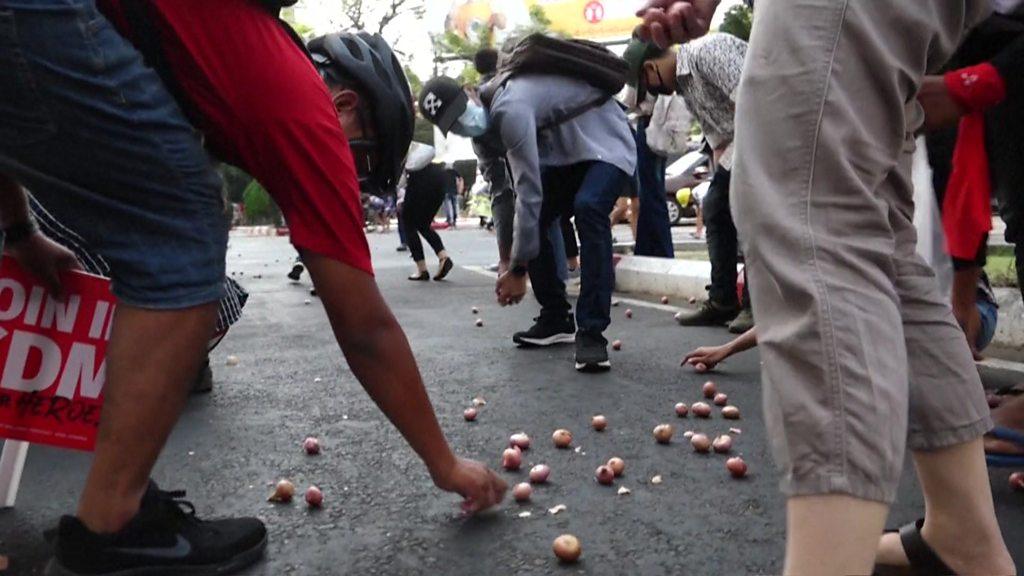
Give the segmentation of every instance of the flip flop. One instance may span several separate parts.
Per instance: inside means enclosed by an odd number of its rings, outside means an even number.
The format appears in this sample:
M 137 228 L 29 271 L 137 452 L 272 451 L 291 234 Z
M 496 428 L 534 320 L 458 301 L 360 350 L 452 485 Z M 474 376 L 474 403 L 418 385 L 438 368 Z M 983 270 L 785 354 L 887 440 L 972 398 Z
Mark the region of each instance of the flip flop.
M 989 467 L 1003 468 L 1006 467 L 1024 467 L 1024 454 L 995 454 L 986 452 L 986 460 Z M 987 436 L 1000 440 L 1007 441 L 1019 446 L 1024 447 L 1024 434 L 1013 429 L 1005 427 L 997 426 L 990 431 Z
M 956 573 L 946 565 L 936 553 L 924 540 L 921 534 L 924 518 L 904 526 L 898 530 L 885 530 L 886 533 L 899 533 L 903 549 L 909 560 L 909 567 L 903 567 L 880 565 L 876 565 L 872 576 L 887 576 L 895 574 L 901 574 L 912 573 L 918 576 L 947 576 L 952 575 Z

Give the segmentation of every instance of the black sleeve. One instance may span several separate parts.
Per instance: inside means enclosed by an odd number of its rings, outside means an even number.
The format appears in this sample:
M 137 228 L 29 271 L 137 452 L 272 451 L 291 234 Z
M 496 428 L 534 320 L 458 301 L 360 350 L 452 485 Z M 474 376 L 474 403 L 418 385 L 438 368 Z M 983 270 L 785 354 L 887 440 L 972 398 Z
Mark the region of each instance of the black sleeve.
M 1007 100 L 1016 102 L 1020 105 L 1024 105 L 1024 35 L 1021 35 L 997 54 L 990 62 L 997 69 L 1007 86 Z

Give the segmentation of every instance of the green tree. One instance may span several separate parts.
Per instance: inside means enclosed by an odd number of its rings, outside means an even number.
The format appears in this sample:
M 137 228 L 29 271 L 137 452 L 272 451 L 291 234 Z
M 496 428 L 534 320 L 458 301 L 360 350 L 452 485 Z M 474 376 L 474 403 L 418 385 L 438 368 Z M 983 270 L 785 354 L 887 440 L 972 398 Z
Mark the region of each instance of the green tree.
M 745 41 L 749 41 L 752 27 L 752 19 L 753 15 L 751 9 L 743 4 L 732 6 L 726 13 L 722 24 L 719 29 L 720 32 L 731 34 Z
M 246 188 L 243 196 L 245 209 L 245 220 L 249 225 L 266 224 L 280 225 L 281 221 L 281 212 L 267 192 L 256 180 L 252 180 Z

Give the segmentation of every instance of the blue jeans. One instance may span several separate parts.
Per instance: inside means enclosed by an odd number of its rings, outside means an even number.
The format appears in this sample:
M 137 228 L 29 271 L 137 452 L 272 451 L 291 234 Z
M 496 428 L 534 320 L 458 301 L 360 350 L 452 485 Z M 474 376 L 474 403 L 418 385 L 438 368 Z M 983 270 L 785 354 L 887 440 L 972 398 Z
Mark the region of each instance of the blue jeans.
M 93 0 L 0 0 L 0 170 L 22 183 L 57 220 L 81 236 L 110 266 L 114 292 L 123 303 L 153 309 L 180 309 L 216 301 L 223 295 L 227 228 L 220 182 L 197 135 L 155 73 L 143 64 L 142 58 L 96 9 Z
M 446 221 L 451 225 L 456 225 L 459 213 L 458 209 L 459 201 L 458 196 L 454 195 L 445 195 L 443 203 L 444 209 L 446 216 Z
M 614 282 L 611 233 L 609 215 L 622 189 L 628 182 L 629 176 L 613 165 L 602 162 L 587 162 L 565 167 L 547 168 L 542 175 L 544 195 L 539 224 L 542 231 L 550 231 L 566 213 L 574 215 L 580 238 L 581 278 L 581 291 L 576 310 L 576 323 L 580 330 L 602 333 L 610 324 L 610 305 Z M 561 248 L 553 244 L 552 237 L 557 235 L 553 232 L 540 234 L 540 253 L 529 265 L 529 273 L 535 296 L 542 307 L 541 317 L 556 319 L 565 318 L 571 309 L 566 292 L 565 281 L 558 274 L 558 254 Z
M 650 121 L 650 117 L 642 117 L 635 134 L 637 145 L 637 169 L 638 191 L 640 209 L 638 217 L 634 253 L 639 256 L 674 258 L 674 249 L 666 199 L 665 181 L 666 159 L 654 153 L 647 144 L 646 131 Z
M 978 309 L 981 319 L 981 329 L 975 347 L 979 352 L 984 350 L 992 342 L 997 328 L 998 318 L 998 307 L 994 304 L 986 300 L 979 299 L 976 305 Z

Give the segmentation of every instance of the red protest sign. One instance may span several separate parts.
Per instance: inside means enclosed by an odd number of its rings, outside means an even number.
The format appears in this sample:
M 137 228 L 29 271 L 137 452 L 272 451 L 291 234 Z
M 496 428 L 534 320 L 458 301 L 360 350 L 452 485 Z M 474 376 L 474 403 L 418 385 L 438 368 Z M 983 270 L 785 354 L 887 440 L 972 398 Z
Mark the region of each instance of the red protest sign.
M 64 303 L 52 297 L 11 258 L 5 255 L 0 262 L 0 401 L 0 437 L 87 451 L 94 447 L 102 403 L 102 393 L 106 378 L 105 352 L 116 301 L 110 291 L 109 280 L 80 272 L 68 272 L 61 278 L 66 294 Z

